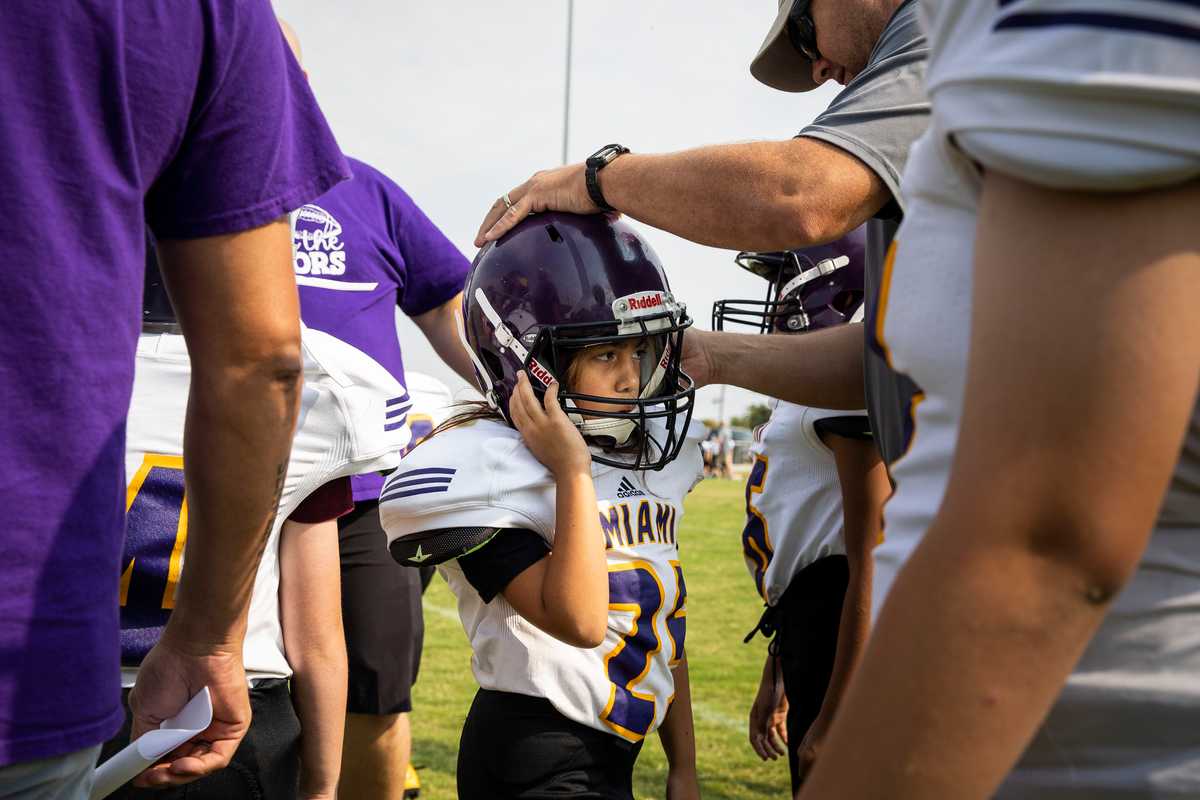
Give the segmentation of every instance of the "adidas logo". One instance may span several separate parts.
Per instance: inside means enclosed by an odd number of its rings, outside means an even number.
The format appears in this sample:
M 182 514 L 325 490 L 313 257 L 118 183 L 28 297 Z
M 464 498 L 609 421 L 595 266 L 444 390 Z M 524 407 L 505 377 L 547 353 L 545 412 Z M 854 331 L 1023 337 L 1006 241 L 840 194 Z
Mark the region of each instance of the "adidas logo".
M 617 498 L 622 499 L 635 496 L 645 496 L 645 493 L 634 486 L 627 477 L 622 477 L 619 483 L 617 491 Z

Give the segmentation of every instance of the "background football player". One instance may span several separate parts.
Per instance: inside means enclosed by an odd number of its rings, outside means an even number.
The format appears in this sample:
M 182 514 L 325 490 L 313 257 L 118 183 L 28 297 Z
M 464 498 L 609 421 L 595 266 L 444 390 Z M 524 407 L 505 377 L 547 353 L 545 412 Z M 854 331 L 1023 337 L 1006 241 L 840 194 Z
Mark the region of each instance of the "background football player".
M 348 475 L 396 467 L 409 436 L 405 390 L 384 369 L 356 349 L 318 331 L 303 330 L 304 380 L 300 417 L 282 487 L 281 500 L 254 583 L 243 655 L 254 718 L 230 766 L 191 785 L 160 792 L 125 786 L 116 797 L 258 798 L 264 796 L 334 798 L 341 760 L 346 690 L 346 651 L 341 629 L 337 528 L 334 520 L 352 506 Z M 186 565 L 182 557 L 187 535 L 187 503 L 183 481 L 183 426 L 191 375 L 189 359 L 151 254 L 148 258 L 143 330 L 139 340 L 127 440 L 127 530 L 120 591 L 122 675 L 125 696 L 136 681 L 141 660 L 157 640 L 172 610 L 175 588 Z M 104 746 L 103 760 L 129 742 L 130 719 L 120 733 Z
M 577 796 L 632 797 L 632 768 L 645 737 L 657 728 L 669 763 L 668 798 L 699 797 L 685 650 L 686 594 L 677 541 L 683 498 L 701 476 L 700 431 L 688 432 L 695 391 L 679 368 L 681 335 L 691 321 L 671 294 L 656 255 L 630 226 L 604 216 L 536 215 L 476 256 L 464 299 L 465 333 L 488 404 L 452 418 L 416 449 L 384 486 L 380 511 L 394 557 L 412 566 L 442 560 L 473 650 L 472 666 L 480 687 L 465 723 L 458 757 L 459 798 Z
M 773 638 L 750 715 L 750 743 L 761 758 L 772 759 L 787 753 L 794 792 L 814 759 L 865 645 L 869 628 L 873 547 L 879 538 L 882 503 L 891 489 L 870 433 L 865 412 L 833 411 L 774 400 L 771 419 L 756 432 L 751 451 L 754 459 L 746 487 L 747 522 L 743 533 L 744 557 L 758 591 L 768 607 L 758 627 Z M 732 324 L 751 325 L 762 333 L 799 334 L 860 320 L 863 300 L 865 230 L 860 229 L 831 244 L 794 251 L 739 254 L 737 263 L 768 281 L 766 301 L 724 300 L 714 304 L 714 329 L 721 330 Z

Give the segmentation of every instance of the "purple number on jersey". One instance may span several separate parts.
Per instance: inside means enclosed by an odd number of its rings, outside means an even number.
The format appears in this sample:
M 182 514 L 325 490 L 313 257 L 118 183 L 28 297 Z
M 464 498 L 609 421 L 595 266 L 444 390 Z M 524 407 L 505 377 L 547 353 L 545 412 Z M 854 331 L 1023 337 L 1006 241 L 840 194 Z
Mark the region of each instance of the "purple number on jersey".
M 674 569 L 678 591 L 676 602 L 666 620 L 667 631 L 672 643 L 672 652 L 669 664 L 672 668 L 680 662 L 684 656 L 684 647 L 686 632 L 686 604 L 687 592 L 681 565 L 676 560 L 670 563 Z
M 126 532 L 120 588 L 120 624 L 121 662 L 127 666 L 137 666 L 157 641 L 174 605 L 174 594 L 182 564 L 183 548 L 186 540 L 187 520 L 182 457 L 147 454 L 128 487 Z
M 742 536 L 744 557 L 753 573 L 756 587 L 760 595 L 766 600 L 764 580 L 773 552 L 765 519 L 752 503 L 752 494 L 759 494 L 763 491 L 768 465 L 767 458 L 761 454 L 756 454 L 754 464 L 748 477 L 745 491 L 746 521 Z
M 646 736 L 654 722 L 657 703 L 653 695 L 637 692 L 634 687 L 647 675 L 652 665 L 652 658 L 661 651 L 662 643 L 653 621 L 664 606 L 664 588 L 650 563 L 642 561 L 609 567 L 610 610 L 633 612 L 633 622 L 629 631 L 605 658 L 607 675 L 612 685 L 609 701 L 600 718 L 618 734 L 627 739 L 638 741 Z M 677 562 L 671 562 L 677 578 L 678 593 L 665 623 L 671 648 L 670 667 L 682 660 L 686 624 L 686 595 L 681 568 Z
M 661 645 L 653 622 L 663 603 L 663 587 L 648 563 L 639 561 L 611 568 L 609 574 L 610 609 L 633 612 L 634 616 L 630 631 L 605 659 L 609 679 L 613 686 L 608 704 L 601 718 L 620 735 L 637 740 L 643 739 L 654 722 L 655 700 L 653 696 L 636 692 L 633 687 L 649 672 L 651 657 L 659 652 Z

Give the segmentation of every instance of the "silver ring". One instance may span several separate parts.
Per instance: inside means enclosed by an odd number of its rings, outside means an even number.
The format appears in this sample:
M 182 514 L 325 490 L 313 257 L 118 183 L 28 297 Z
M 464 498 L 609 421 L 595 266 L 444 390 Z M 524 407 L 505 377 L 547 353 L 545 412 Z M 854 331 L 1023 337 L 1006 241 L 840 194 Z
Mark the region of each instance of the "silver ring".
M 502 195 L 501 199 L 505 205 L 506 209 L 511 209 L 513 205 L 508 192 L 507 192 Z

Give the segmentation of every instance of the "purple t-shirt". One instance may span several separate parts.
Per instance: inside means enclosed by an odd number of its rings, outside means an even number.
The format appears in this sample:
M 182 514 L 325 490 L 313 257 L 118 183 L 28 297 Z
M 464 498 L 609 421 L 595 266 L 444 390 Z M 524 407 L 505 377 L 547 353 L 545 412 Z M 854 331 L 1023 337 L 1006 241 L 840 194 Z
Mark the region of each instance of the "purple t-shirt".
M 118 592 L 125 510 L 124 439 L 139 324 L 147 222 L 159 238 L 194 238 L 256 228 L 318 196 L 347 175 L 347 167 L 295 61 L 284 43 L 268 0 L 196 0 L 184 3 L 115 3 L 108 0 L 8 0 L 0 32 L 0 205 L 3 210 L 5 267 L 0 272 L 4 309 L 0 339 L 0 609 L 0 765 L 62 754 L 99 743 L 116 732 L 123 718 L 119 679 Z
M 308 326 L 328 333 L 367 353 L 404 384 L 403 362 L 395 325 L 396 305 L 408 316 L 418 316 L 447 302 L 462 290 L 471 264 L 398 185 L 370 165 L 350 158 L 353 177 L 293 214 L 295 269 L 300 296 L 302 318 Z M 384 480 L 379 475 L 371 474 L 353 477 L 354 501 L 377 500 Z

